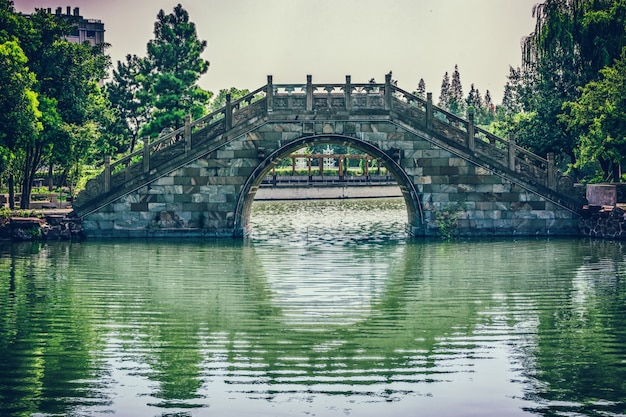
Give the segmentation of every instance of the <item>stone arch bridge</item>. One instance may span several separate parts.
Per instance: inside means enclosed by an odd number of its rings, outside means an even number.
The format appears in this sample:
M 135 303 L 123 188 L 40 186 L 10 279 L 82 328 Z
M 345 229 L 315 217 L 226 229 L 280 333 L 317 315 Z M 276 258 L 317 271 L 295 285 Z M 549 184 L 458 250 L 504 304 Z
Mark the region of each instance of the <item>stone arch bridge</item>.
M 81 218 L 87 237 L 122 237 L 241 236 L 246 234 L 254 195 L 263 178 L 280 159 L 308 144 L 338 143 L 361 150 L 383 161 L 402 189 L 408 212 L 408 230 L 414 236 L 437 235 L 442 214 L 457 217 L 456 234 L 471 236 L 575 235 L 583 198 L 574 189 L 571 180 L 556 172 L 552 155 L 546 159 L 522 149 L 513 140 L 500 138 L 474 125 L 472 116 L 465 120 L 433 105 L 430 92 L 426 100 L 396 87 L 388 74 L 384 83 L 353 84 L 349 75 L 342 84 L 313 84 L 309 75 L 306 84 L 274 84 L 270 75 L 266 85 L 235 101 L 227 100 L 225 107 L 198 120 L 187 118 L 184 127 L 170 133 L 117 161 L 106 160 L 104 171 L 89 182 L 74 202 L 73 216 Z

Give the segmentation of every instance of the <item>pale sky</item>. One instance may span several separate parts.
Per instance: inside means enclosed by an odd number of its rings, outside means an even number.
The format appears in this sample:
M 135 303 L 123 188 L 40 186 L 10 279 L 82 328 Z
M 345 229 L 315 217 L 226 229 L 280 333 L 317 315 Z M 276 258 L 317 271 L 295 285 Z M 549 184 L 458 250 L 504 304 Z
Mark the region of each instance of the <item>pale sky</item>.
M 399 87 L 409 91 L 415 90 L 420 78 L 424 78 L 427 88 L 437 100 L 443 75 L 447 71 L 451 74 L 458 63 L 464 95 L 468 93 L 473 82 L 483 95 L 489 89 L 494 102 L 500 103 L 510 66 L 518 67 L 521 62 L 521 39 L 533 31 L 532 6 L 542 0 L 179 0 L 65 0 L 13 0 L 17 11 L 31 13 L 36 8 L 55 8 L 79 7 L 82 17 L 101 20 L 105 26 L 105 41 L 112 44 L 108 51 L 114 64 L 130 53 L 145 57 L 147 41 L 154 38 L 153 31 L 157 13 L 162 9 L 169 14 L 179 2 L 187 10 L 200 38 L 209 42 L 203 55 L 210 63 L 209 71 L 199 80 L 202 87 L 216 93 L 221 89 L 232 87 L 254 89 L 265 85 L 268 75 L 273 75 L 274 83 L 305 83 L 307 74 L 313 75 L 313 83 L 344 83 L 346 75 L 352 75 L 352 83 L 364 83 L 373 78 L 380 83 L 391 69 Z

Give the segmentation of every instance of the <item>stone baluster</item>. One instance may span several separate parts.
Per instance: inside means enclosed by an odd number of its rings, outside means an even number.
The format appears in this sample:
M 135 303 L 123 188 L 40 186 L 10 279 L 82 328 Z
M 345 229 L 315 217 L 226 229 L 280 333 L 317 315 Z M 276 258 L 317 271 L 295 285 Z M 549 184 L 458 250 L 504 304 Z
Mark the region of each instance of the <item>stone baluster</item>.
M 104 159 L 104 192 L 107 193 L 110 191 L 111 187 L 111 156 L 107 155 Z
M 467 137 L 467 146 L 471 152 L 474 152 L 475 148 L 475 133 L 474 116 L 474 112 L 470 110 L 468 113 Z
M 313 90 L 312 79 L 312 75 L 307 75 L 306 94 L 306 111 L 312 111 L 313 107 Z
M 147 174 L 150 170 L 150 141 L 150 137 L 146 137 L 145 139 L 144 137 L 143 156 L 143 161 L 142 159 L 143 167 L 143 172 Z
M 517 147 L 515 139 L 512 134 L 508 136 L 510 137 L 509 138 L 508 156 L 509 168 L 510 170 L 515 171 L 516 167 L 516 147 Z
M 184 130 L 185 148 L 185 152 L 187 152 L 191 150 L 192 142 L 191 121 L 192 116 L 190 114 L 186 114 L 188 115 L 185 115 L 184 124 Z
M 556 189 L 556 184 L 555 155 L 552 151 L 547 154 L 547 187 L 551 189 Z
M 226 96 L 225 113 L 225 130 L 227 131 L 231 129 L 232 127 L 232 109 L 231 98 L 231 94 L 227 94 Z
M 267 112 L 272 112 L 273 110 L 273 100 L 274 96 L 273 83 L 273 78 L 272 74 L 267 76 L 266 97 L 266 108 Z
M 427 129 L 432 129 L 433 125 L 433 107 L 432 96 L 432 92 L 428 92 L 427 94 L 426 111 L 426 125 Z
M 350 111 L 352 104 L 351 94 L 352 92 L 351 81 L 351 77 L 350 75 L 346 75 L 346 82 L 344 91 L 345 107 L 346 111 Z
M 391 81 L 392 75 L 393 74 L 389 73 L 385 75 L 385 79 L 384 102 L 385 110 L 391 110 L 392 95 L 391 86 Z

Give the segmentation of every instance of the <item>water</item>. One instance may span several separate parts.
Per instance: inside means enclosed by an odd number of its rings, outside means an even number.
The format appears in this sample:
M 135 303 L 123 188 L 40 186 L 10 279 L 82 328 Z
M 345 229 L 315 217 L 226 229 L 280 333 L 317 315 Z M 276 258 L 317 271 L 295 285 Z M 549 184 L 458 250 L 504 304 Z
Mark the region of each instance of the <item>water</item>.
M 579 240 L 410 241 L 402 230 L 407 217 L 401 200 L 255 204 L 253 218 L 254 233 L 250 241 L 135 241 L 5 245 L 0 247 L 0 416 L 282 416 L 626 416 L 626 249 L 619 243 Z

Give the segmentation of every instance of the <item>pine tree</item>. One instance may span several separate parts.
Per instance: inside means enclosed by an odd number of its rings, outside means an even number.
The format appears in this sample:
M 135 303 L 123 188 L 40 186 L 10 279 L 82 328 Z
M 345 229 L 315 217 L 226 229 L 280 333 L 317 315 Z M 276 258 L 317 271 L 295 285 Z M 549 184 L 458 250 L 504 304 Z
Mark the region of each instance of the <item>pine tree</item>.
M 481 96 L 479 90 L 475 88 L 474 84 L 472 82 L 470 90 L 467 97 L 465 101 L 467 109 L 473 109 L 476 119 L 480 119 L 482 115 L 483 111 L 483 105 Z
M 494 121 L 496 113 L 496 109 L 494 104 L 492 100 L 491 94 L 489 90 L 486 90 L 485 96 L 484 96 L 483 100 L 484 118 L 481 122 L 481 124 L 487 125 L 492 123 Z
M 442 80 L 438 106 L 443 108 L 447 110 L 451 99 L 451 87 L 450 80 L 448 72 L 445 72 Z
M 201 41 L 197 36 L 195 24 L 189 21 L 189 14 L 179 3 L 174 9 L 173 13 L 166 15 L 162 9 L 158 14 L 154 29 L 155 38 L 147 44 L 148 54 L 147 59 L 151 66 L 151 71 L 146 78 L 147 83 L 146 90 L 153 108 L 150 122 L 145 127 L 142 133 L 155 136 L 164 128 L 180 128 L 184 123 L 184 115 L 191 114 L 195 119 L 205 113 L 211 94 L 197 86 L 200 76 L 207 72 L 210 63 L 200 56 L 207 45 L 207 41 Z
M 458 65 L 455 65 L 455 68 L 452 77 L 450 88 L 451 93 L 449 102 L 448 106 L 448 110 L 454 114 L 459 115 L 463 115 L 465 108 L 463 100 L 463 92 Z
M 416 95 L 421 98 L 425 99 L 426 97 L 426 87 L 425 82 L 423 78 L 420 78 L 415 95 Z
M 148 112 L 145 105 L 141 99 L 142 91 L 146 60 L 140 58 L 135 55 L 128 54 L 124 62 L 118 61 L 117 67 L 112 74 L 112 81 L 105 85 L 105 89 L 112 106 L 116 111 L 120 120 L 119 135 L 122 137 L 130 137 L 129 152 L 133 152 L 141 126 L 148 120 Z

